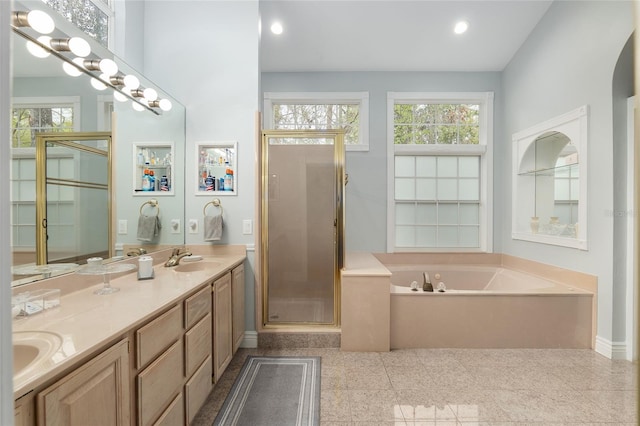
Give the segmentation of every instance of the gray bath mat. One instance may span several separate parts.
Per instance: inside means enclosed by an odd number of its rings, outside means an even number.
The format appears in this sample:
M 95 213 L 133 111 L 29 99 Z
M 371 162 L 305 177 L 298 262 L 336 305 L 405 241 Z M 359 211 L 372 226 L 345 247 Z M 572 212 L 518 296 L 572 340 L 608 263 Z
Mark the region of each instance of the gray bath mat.
M 304 357 L 248 356 L 214 422 L 214 426 L 242 425 L 253 426 L 267 425 L 280 426 L 319 426 L 320 400 L 320 357 Z

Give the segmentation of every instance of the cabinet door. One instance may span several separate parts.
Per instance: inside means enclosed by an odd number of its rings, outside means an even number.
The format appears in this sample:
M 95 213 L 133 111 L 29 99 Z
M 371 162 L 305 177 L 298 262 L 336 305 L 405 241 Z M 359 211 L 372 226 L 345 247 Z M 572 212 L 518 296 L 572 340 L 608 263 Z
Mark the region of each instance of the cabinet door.
M 130 425 L 130 419 L 128 338 L 119 343 L 104 352 L 38 394 L 37 399 L 38 425 L 82 426 L 87 425 L 97 426 L 102 425 Z
M 233 353 L 235 354 L 241 343 L 244 337 L 245 328 L 244 311 L 245 298 L 244 275 L 244 265 L 240 265 L 232 270 L 232 290 L 233 312 L 232 330 L 233 336 Z
M 150 425 L 158 419 L 171 403 L 179 392 L 184 381 L 183 369 L 184 371 L 182 343 L 181 340 L 175 343 L 146 368 L 137 376 L 137 380 L 138 394 L 137 398 L 138 412 L 138 424 L 143 426 Z
M 232 358 L 232 304 L 231 281 L 231 272 L 229 272 L 214 282 L 213 287 L 214 322 L 213 329 L 214 365 L 214 374 L 216 382 L 219 379 Z

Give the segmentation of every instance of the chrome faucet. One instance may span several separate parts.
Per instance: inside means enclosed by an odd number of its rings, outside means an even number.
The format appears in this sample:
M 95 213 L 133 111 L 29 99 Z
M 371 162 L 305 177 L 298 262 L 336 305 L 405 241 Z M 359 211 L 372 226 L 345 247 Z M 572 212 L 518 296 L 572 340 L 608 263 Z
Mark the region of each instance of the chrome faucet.
M 434 291 L 433 286 L 430 279 L 428 272 L 424 272 L 423 275 L 423 291 L 428 292 L 432 292 Z
M 193 254 L 188 250 L 184 251 L 186 252 L 180 253 L 180 248 L 174 248 L 171 257 L 165 262 L 164 266 L 167 267 L 173 267 L 179 265 L 180 260 L 184 257 L 186 256 L 190 256 Z
M 141 247 L 139 248 L 133 249 L 128 252 L 127 255 L 128 257 L 135 256 L 139 256 L 147 254 L 147 250 Z

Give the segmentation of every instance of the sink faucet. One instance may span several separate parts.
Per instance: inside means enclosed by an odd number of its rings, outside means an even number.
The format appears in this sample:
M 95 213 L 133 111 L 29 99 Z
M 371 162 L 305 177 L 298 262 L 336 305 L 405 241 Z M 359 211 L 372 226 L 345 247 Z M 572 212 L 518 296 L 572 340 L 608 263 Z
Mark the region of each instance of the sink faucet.
M 127 254 L 128 257 L 135 256 L 139 256 L 147 254 L 147 250 L 141 247 L 140 248 L 136 248 L 129 251 Z
M 184 253 L 180 253 L 180 248 L 174 248 L 171 257 L 166 261 L 164 266 L 167 267 L 173 267 L 179 265 L 180 260 L 184 257 L 186 256 L 190 256 L 193 254 L 189 251 L 187 249 Z

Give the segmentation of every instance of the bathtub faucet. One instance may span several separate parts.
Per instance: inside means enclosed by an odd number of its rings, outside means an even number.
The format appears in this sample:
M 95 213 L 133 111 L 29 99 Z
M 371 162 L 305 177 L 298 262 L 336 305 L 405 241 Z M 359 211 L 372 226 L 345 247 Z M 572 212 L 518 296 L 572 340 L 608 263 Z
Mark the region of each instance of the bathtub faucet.
M 428 272 L 424 272 L 423 275 L 423 291 L 429 292 L 433 292 L 434 290 Z

